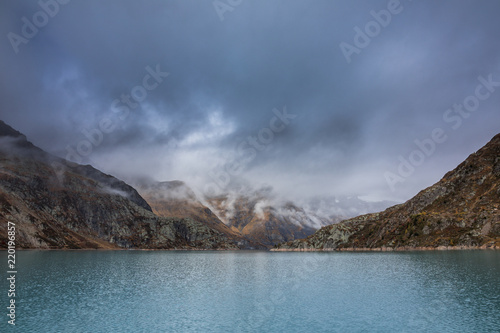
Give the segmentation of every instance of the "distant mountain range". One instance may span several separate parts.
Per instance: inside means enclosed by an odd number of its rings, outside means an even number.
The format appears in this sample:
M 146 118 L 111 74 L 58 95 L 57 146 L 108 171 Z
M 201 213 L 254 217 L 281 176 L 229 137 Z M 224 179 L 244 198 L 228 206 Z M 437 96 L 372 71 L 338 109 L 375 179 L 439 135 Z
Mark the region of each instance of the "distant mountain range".
M 256 248 L 268 248 L 281 242 L 308 236 L 321 227 L 341 220 L 332 218 L 321 218 L 305 211 L 290 203 L 283 204 L 272 201 L 269 191 L 247 189 L 244 194 L 231 192 L 214 197 L 204 197 L 198 198 L 191 188 L 181 181 L 157 182 L 143 180 L 133 183 L 142 196 L 151 206 L 156 215 L 164 217 L 176 217 L 191 218 L 197 221 L 202 221 L 210 227 L 226 234 L 248 241 L 248 246 Z
M 145 200 L 150 204 L 155 214 L 164 217 L 176 217 L 191 218 L 197 221 L 202 221 L 210 227 L 235 237 L 243 238 L 250 242 L 245 244 L 254 248 L 271 247 L 279 243 L 309 236 L 322 227 L 340 221 L 344 218 L 368 211 L 373 212 L 390 206 L 390 202 L 368 203 L 356 197 L 344 198 L 316 198 L 305 203 L 303 207 L 292 202 L 280 200 L 273 192 L 271 188 L 254 189 L 248 186 L 241 187 L 237 190 L 230 189 L 224 194 L 213 196 L 203 196 L 199 197 L 183 181 L 156 182 L 149 180 L 133 181 L 134 186 Z
M 260 196 L 258 192 L 248 196 L 231 194 L 208 198 L 207 201 L 220 218 L 232 229 L 253 240 L 264 244 L 270 246 L 286 241 L 305 237 L 315 232 L 319 227 L 336 222 L 334 219 L 322 219 L 307 212 L 290 202 L 281 204 L 273 204 L 267 201 L 265 196 Z
M 430 248 L 455 246 L 482 247 L 499 247 L 500 163 L 500 136 L 496 136 L 493 140 L 437 183 L 404 204 L 394 206 L 382 212 L 358 216 L 338 223 L 347 218 L 384 209 L 393 203 L 387 202 L 368 202 L 356 197 L 318 197 L 299 204 L 278 198 L 270 188 L 253 189 L 249 188 L 209 197 L 198 196 L 182 181 L 159 182 L 148 180 L 131 181 L 132 186 L 89 165 L 79 165 L 54 156 L 38 148 L 28 141 L 24 135 L 0 121 L 0 248 L 7 248 L 7 220 L 16 224 L 16 245 L 20 248 L 75 249 L 86 248 L 197 249 L 268 249 L 274 246 L 276 250 L 393 249 L 425 247 Z
M 238 216 L 241 220 L 229 216 L 229 202 L 221 197 L 199 199 L 187 185 L 179 181 L 164 182 L 142 181 L 134 183 L 137 189 L 114 177 L 103 173 L 89 165 L 79 165 L 49 154 L 30 143 L 24 135 L 0 120 L 0 247 L 7 247 L 7 221 L 14 222 L 17 228 L 16 243 L 19 248 L 134 248 L 157 249 L 266 249 L 280 242 L 310 235 L 321 226 L 335 222 L 335 219 L 318 219 L 291 204 L 280 207 L 259 206 L 265 197 L 239 197 L 237 201 Z
M 340 223 L 324 227 L 309 237 L 277 245 L 274 250 L 320 251 L 325 250 L 387 250 L 410 249 L 487 248 L 500 248 L 500 133 L 481 149 L 471 155 L 455 169 L 447 173 L 438 183 L 425 189 L 403 204 L 393 206 L 380 213 L 369 214 L 353 218 Z
M 144 199 L 150 204 L 153 211 L 157 216 L 172 218 L 185 218 L 200 222 L 210 228 L 219 232 L 242 248 L 263 249 L 268 248 L 256 239 L 251 239 L 244 236 L 239 232 L 229 227 L 225 224 L 207 207 L 200 202 L 193 191 L 182 181 L 155 182 L 143 180 L 137 183 L 136 187 Z

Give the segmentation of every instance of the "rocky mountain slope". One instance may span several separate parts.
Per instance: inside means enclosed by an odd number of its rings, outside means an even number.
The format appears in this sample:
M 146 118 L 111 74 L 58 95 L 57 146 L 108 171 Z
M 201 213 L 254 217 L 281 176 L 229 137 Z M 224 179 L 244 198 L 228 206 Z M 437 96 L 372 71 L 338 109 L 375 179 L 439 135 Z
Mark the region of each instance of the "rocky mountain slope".
M 257 191 L 249 195 L 221 195 L 205 199 L 222 221 L 233 230 L 242 234 L 255 242 L 259 242 L 271 247 L 279 243 L 305 237 L 312 234 L 322 226 L 336 222 L 334 218 L 326 218 L 317 216 L 298 207 L 291 202 L 283 203 L 274 202 L 264 193 Z
M 195 221 L 200 221 L 212 229 L 217 231 L 240 246 L 249 249 L 266 249 L 267 247 L 255 240 L 251 240 L 243 236 L 240 232 L 225 225 L 209 208 L 202 204 L 193 191 L 182 181 L 168 181 L 164 182 L 142 181 L 135 186 L 138 190 L 143 198 L 148 202 L 155 214 L 161 217 L 172 217 L 189 218 Z
M 32 145 L 25 136 L 0 121 L 0 248 L 7 248 L 7 221 L 14 222 L 16 227 L 16 247 L 21 248 L 102 248 L 188 249 L 237 249 L 241 246 L 236 239 L 199 221 L 189 218 L 175 217 L 165 218 L 156 216 L 149 205 L 134 188 L 111 176 L 104 174 L 90 166 L 78 165 L 53 156 Z
M 467 248 L 481 247 L 486 248 L 500 248 L 500 133 L 477 152 L 471 155 L 455 169 L 449 172 L 436 184 L 422 191 L 405 203 L 390 208 L 380 213 L 365 215 L 350 219 L 334 225 L 326 226 L 307 238 L 278 245 L 274 250 L 344 250 L 367 249 L 389 250 L 421 248 L 425 249 L 458 247 Z
M 136 183 L 135 187 L 151 207 L 155 214 L 164 217 L 175 217 L 190 218 L 196 221 L 202 221 L 211 228 L 224 234 L 230 239 L 237 240 L 238 244 L 247 248 L 262 249 L 270 248 L 277 243 L 307 236 L 315 232 L 319 227 L 332 223 L 333 219 L 316 217 L 291 203 L 280 205 L 270 201 L 269 197 L 261 191 L 256 191 L 248 195 L 238 195 L 234 198 L 233 193 L 209 198 L 203 198 L 211 208 L 207 207 L 185 183 L 180 181 L 156 182 L 144 180 Z

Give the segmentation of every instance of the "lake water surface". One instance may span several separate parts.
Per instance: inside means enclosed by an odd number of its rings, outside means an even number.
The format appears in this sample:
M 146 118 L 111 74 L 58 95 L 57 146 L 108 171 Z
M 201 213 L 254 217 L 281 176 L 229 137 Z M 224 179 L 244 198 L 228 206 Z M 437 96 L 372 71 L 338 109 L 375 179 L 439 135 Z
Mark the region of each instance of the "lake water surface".
M 127 251 L 17 251 L 16 311 L 16 329 L 7 324 L 7 280 L 1 279 L 3 317 L 0 332 L 276 332 L 500 332 L 500 252 L 488 251 L 415 252 L 393 253 L 310 253 Z M 2 251 L 3 256 L 5 277 L 7 254 Z

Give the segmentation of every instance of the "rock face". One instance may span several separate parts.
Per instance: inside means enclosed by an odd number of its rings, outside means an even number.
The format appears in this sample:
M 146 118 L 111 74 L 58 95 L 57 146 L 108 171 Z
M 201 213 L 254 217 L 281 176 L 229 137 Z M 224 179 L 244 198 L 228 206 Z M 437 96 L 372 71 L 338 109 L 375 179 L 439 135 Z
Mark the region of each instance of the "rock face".
M 255 190 L 249 186 L 241 185 L 238 190 L 230 190 L 226 193 L 204 198 L 210 208 L 227 226 L 249 238 L 270 247 L 280 243 L 306 237 L 312 234 L 320 228 L 363 213 L 372 212 L 383 209 L 395 203 L 387 202 L 368 202 L 356 197 L 317 196 L 305 201 L 303 200 L 298 204 L 281 199 L 273 193 L 272 188 L 266 187 Z
M 269 247 L 271 247 L 279 243 L 305 237 L 312 234 L 320 227 L 334 222 L 333 220 L 320 218 L 309 213 L 291 203 L 278 204 L 269 202 L 265 195 L 261 193 L 256 193 L 250 196 L 240 195 L 233 197 L 224 195 L 208 198 L 207 200 L 221 220 L 233 230 L 240 233 L 253 241 L 262 243 Z
M 334 225 L 326 226 L 307 238 L 278 245 L 275 250 L 333 250 L 380 249 L 387 250 L 408 249 L 463 248 L 500 248 L 500 133 L 480 150 L 470 156 L 454 170 L 448 173 L 436 184 L 422 191 L 404 204 L 394 206 L 380 213 L 365 215 L 350 219 Z
M 300 224 L 306 222 L 313 225 L 304 211 L 291 204 L 284 207 L 273 207 L 269 206 L 261 207 L 258 213 L 256 207 L 266 199 L 261 195 L 251 196 L 240 196 L 233 202 L 229 202 L 228 196 L 221 196 L 209 198 L 204 198 L 213 208 L 217 214 L 201 202 L 193 191 L 183 181 L 154 182 L 148 181 L 144 181 L 137 183 L 136 187 L 142 196 L 148 203 L 156 215 L 163 217 L 175 217 L 190 218 L 195 221 L 199 221 L 220 232 L 230 239 L 235 241 L 240 247 L 248 249 L 268 249 L 278 243 L 310 235 L 318 229 L 305 225 Z M 219 216 L 224 219 L 225 223 L 220 220 Z
M 266 249 L 266 246 L 258 242 L 251 240 L 244 236 L 238 231 L 227 226 L 207 207 L 201 203 L 194 193 L 184 182 L 180 181 L 154 182 L 150 181 L 142 181 L 136 187 L 142 196 L 148 203 L 155 214 L 161 217 L 173 217 L 188 218 L 200 222 L 217 231 L 236 244 L 241 248 L 248 249 Z
M 25 136 L 0 121 L 0 248 L 7 248 L 7 221 L 14 222 L 16 227 L 16 247 L 21 248 L 129 248 L 164 249 L 239 249 L 237 240 L 220 231 L 205 224 L 187 217 L 158 217 L 147 203 L 134 188 L 111 176 L 104 174 L 90 166 L 74 164 L 48 154 L 27 141 Z

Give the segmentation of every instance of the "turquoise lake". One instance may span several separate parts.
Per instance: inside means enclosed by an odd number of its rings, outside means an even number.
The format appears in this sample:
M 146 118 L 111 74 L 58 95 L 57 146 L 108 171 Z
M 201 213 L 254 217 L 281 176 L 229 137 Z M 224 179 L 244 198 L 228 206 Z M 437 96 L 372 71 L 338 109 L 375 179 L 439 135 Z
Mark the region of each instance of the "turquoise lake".
M 252 332 L 500 332 L 500 252 L 488 251 L 414 252 L 390 253 L 299 253 L 249 252 L 101 251 L 17 251 L 16 299 L 16 327 L 7 324 L 7 279 L 1 279 L 3 316 L 0 332 Z M 6 277 L 7 254 L 3 250 L 4 273 Z

